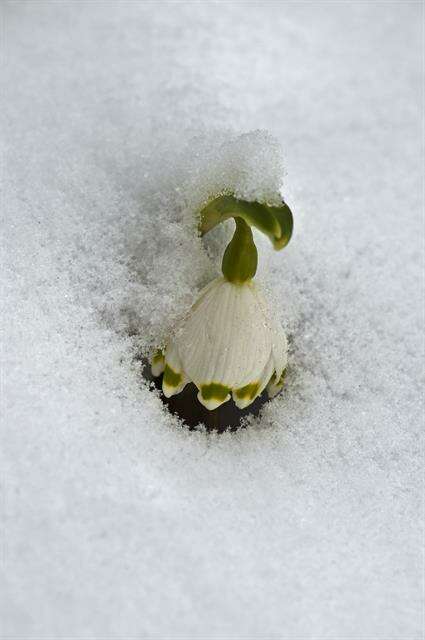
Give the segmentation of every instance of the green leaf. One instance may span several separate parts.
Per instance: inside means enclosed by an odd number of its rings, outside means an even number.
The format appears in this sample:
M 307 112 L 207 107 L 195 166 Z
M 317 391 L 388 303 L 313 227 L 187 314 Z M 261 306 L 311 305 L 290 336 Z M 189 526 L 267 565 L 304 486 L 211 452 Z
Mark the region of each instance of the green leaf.
M 273 243 L 276 250 L 280 250 L 288 244 L 291 238 L 293 230 L 293 218 L 291 210 L 286 203 L 282 202 L 282 206 L 278 207 L 267 207 L 270 213 L 274 216 L 278 223 L 280 230 L 279 237 L 275 237 Z
M 200 228 L 201 235 L 206 233 L 220 223 L 232 217 L 237 218 L 242 218 L 249 226 L 253 226 L 269 237 L 277 251 L 287 245 L 291 237 L 293 228 L 293 221 L 292 214 L 288 206 L 284 202 L 278 207 L 259 203 L 240 200 L 232 195 L 221 195 L 209 202 L 201 211 Z

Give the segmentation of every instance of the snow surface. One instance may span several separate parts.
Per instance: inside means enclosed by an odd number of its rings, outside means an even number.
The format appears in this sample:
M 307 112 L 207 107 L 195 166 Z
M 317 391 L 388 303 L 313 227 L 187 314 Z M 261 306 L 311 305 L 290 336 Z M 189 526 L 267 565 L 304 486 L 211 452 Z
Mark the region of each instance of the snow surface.
M 185 3 L 121 2 L 30 2 L 2 4 L 7 86 L 2 118 L 6 136 L 3 238 L 3 314 L 8 318 L 3 345 L 3 457 L 4 511 L 2 637 L 26 639 L 163 638 L 414 639 L 421 637 L 422 562 L 421 549 L 421 352 L 422 223 L 421 219 L 422 5 L 414 2 Z M 212 189 L 233 188 L 246 198 L 275 198 L 280 187 L 295 216 L 295 236 L 284 252 L 272 253 L 265 239 L 262 260 L 279 317 L 288 331 L 291 349 L 286 390 L 247 429 L 221 436 L 186 430 L 164 410 L 160 398 L 143 385 L 138 358 L 161 341 L 204 284 L 217 274 L 226 228 L 214 231 L 205 246 L 195 234 L 195 211 Z

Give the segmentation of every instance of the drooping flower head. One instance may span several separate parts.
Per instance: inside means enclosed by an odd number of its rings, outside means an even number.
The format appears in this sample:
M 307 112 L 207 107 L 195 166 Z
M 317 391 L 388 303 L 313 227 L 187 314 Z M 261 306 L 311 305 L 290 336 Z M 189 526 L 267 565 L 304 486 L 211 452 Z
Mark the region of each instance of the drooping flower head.
M 169 342 L 164 353 L 158 352 L 152 359 L 152 371 L 154 375 L 164 374 L 162 386 L 165 397 L 169 397 L 182 391 L 187 383 L 193 382 L 198 389 L 198 399 L 208 409 L 213 410 L 232 397 L 236 405 L 242 409 L 252 403 L 266 387 L 271 397 L 282 388 L 287 358 L 287 340 L 282 328 L 274 317 L 260 289 L 252 280 L 256 272 L 258 257 L 252 234 L 251 226 L 255 226 L 269 236 L 277 250 L 288 244 L 292 231 L 292 215 L 286 204 L 276 207 L 241 201 L 231 196 L 221 196 L 210 203 L 203 210 L 201 218 L 201 232 L 205 233 L 218 223 L 230 217 L 234 217 L 236 226 L 234 235 L 224 254 L 222 264 L 223 277 L 215 279 L 202 290 L 198 299 L 176 330 Z

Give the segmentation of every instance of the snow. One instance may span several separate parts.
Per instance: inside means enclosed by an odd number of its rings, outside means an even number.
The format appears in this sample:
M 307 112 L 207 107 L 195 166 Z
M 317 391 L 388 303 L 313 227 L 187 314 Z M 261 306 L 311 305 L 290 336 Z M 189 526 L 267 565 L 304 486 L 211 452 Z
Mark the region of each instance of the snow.
M 167 3 L 137 2 L 50 3 L 34 1 L 3 4 L 7 92 L 2 118 L 5 135 L 2 298 L 6 328 L 3 339 L 2 464 L 4 495 L 2 637 L 32 639 L 158 638 L 415 639 L 421 637 L 422 423 L 422 208 L 422 6 L 414 2 Z M 278 254 L 261 240 L 260 267 L 291 344 L 287 386 L 246 429 L 221 435 L 189 431 L 165 410 L 159 397 L 142 383 L 139 358 L 161 342 L 203 285 L 217 275 L 226 229 L 214 230 L 204 244 L 196 235 L 194 213 L 211 190 L 228 188 L 249 199 L 274 199 L 280 189 L 294 213 L 295 233 L 290 245 Z

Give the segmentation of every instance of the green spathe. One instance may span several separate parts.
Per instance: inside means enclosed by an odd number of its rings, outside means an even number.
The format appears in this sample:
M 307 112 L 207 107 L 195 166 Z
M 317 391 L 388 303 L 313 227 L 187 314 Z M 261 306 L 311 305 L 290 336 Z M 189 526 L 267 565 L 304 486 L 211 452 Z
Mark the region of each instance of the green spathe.
M 289 206 L 284 202 L 279 206 L 272 206 L 256 202 L 250 202 L 238 199 L 232 195 L 221 195 L 210 201 L 201 211 L 200 231 L 203 235 L 220 223 L 232 217 L 242 218 L 249 226 L 253 226 L 269 237 L 275 249 L 280 250 L 289 243 L 293 229 L 293 218 Z

